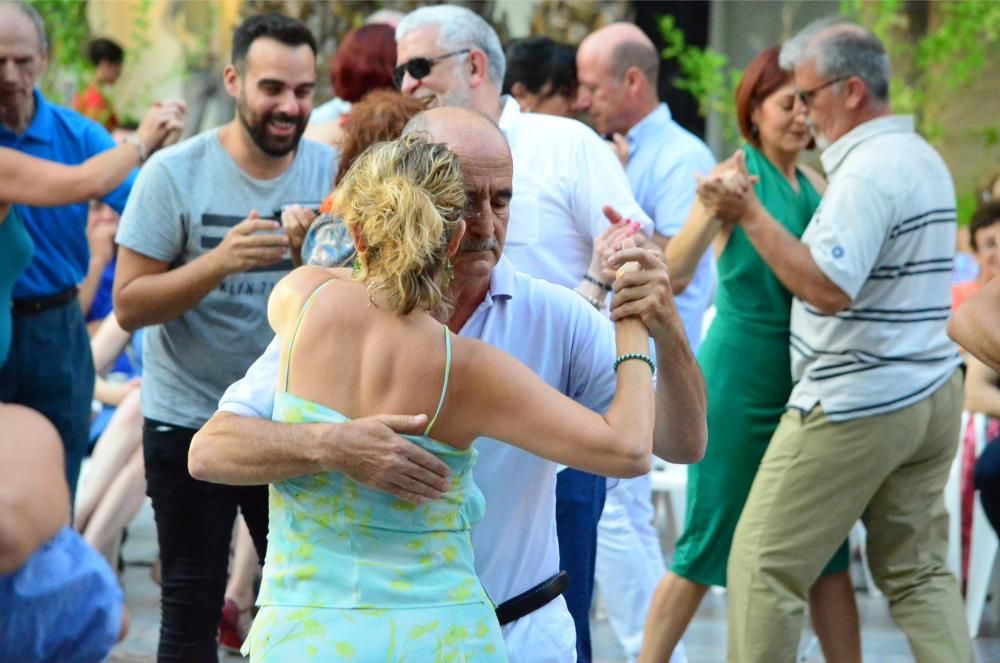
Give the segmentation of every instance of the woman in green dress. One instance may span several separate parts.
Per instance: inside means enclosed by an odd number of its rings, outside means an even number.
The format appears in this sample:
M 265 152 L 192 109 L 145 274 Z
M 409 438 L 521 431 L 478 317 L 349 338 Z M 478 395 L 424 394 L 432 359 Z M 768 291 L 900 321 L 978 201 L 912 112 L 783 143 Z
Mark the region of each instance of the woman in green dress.
M 648 615 L 640 663 L 666 662 L 710 586 L 726 586 L 726 570 L 733 533 L 767 445 L 779 421 L 792 388 L 789 347 L 791 294 L 761 259 L 740 227 L 716 219 L 708 201 L 696 200 L 684 229 L 668 245 L 667 260 L 672 278 L 685 278 L 714 239 L 719 262 L 715 318 L 697 354 L 708 387 L 708 447 L 703 461 L 688 468 L 686 527 L 678 543 L 672 566 L 658 587 Z M 779 69 L 777 46 L 759 53 L 745 71 L 736 93 L 737 114 L 747 145 L 709 175 L 730 187 L 751 186 L 766 209 L 797 237 L 802 234 L 819 203 L 823 183 L 819 176 L 796 164 L 800 152 L 811 142 L 803 104 L 797 99 L 790 73 Z M 810 592 L 810 610 L 827 662 L 860 661 L 860 641 L 857 612 L 848 570 L 848 550 L 845 542 Z M 754 182 L 735 175 L 732 161 L 744 160 Z

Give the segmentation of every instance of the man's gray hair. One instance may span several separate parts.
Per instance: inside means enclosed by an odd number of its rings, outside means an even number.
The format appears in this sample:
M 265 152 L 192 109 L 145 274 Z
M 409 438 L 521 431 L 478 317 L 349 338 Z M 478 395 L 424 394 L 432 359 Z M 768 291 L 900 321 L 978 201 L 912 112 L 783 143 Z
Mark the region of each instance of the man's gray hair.
M 464 7 L 449 5 L 433 5 L 419 8 L 406 15 L 396 28 L 395 37 L 398 44 L 408 33 L 420 28 L 431 26 L 439 28 L 437 46 L 447 52 L 469 48 L 478 49 L 484 52 L 488 61 L 488 72 L 490 80 L 501 91 L 505 73 L 505 55 L 499 37 L 491 25 L 479 15 Z
M 35 29 L 42 55 L 46 57 L 49 55 L 49 42 L 43 20 L 38 11 L 32 6 L 24 2 L 18 1 L 0 2 L 0 6 L 6 5 L 18 10 L 31 21 Z
M 782 68 L 789 71 L 802 62 L 812 59 L 819 75 L 831 79 L 842 77 L 857 76 L 863 80 L 869 93 L 874 100 L 880 102 L 888 102 L 891 71 L 890 59 L 880 39 L 868 30 L 854 23 L 838 18 L 828 18 L 811 23 L 782 46 L 778 62 Z

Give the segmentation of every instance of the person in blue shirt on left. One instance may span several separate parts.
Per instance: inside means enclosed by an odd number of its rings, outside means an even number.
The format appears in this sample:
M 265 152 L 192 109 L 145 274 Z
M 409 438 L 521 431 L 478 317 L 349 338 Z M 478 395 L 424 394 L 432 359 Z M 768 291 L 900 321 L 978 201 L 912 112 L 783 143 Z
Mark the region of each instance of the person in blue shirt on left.
M 12 307 L 13 319 L 12 346 L 0 374 L 0 402 L 22 403 L 41 412 L 56 426 L 64 445 L 67 482 L 73 495 L 88 438 L 94 372 L 85 324 L 77 296 L 77 284 L 84 280 L 89 263 L 86 229 L 88 202 L 49 208 L 15 207 L 34 244 L 33 258 L 14 286 Z M 116 145 L 101 125 L 68 109 L 51 104 L 34 86 L 48 63 L 48 42 L 42 21 L 36 10 L 22 3 L 0 2 L 0 146 L 73 166 Z M 101 199 L 121 213 L 135 174 Z M 133 141 L 142 158 L 155 146 L 142 144 L 137 137 Z
M 109 564 L 68 525 L 68 488 L 59 469 L 62 453 L 55 429 L 40 414 L 20 405 L 0 404 L 0 454 L 7 462 L 0 466 L 0 623 L 0 660 L 24 663 L 63 661 L 94 663 L 105 660 L 113 645 L 124 637 L 129 625 L 122 590 Z

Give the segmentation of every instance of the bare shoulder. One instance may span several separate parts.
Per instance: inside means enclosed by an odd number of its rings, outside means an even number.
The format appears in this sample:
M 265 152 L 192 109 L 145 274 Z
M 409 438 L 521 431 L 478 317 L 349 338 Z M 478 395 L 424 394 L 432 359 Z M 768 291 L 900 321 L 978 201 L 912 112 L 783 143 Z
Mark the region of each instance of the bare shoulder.
M 289 324 L 293 323 L 307 298 L 323 283 L 336 277 L 335 271 L 312 265 L 306 265 L 295 269 L 281 279 L 276 285 L 270 297 L 268 304 L 268 319 L 274 331 L 279 335 L 284 335 Z
M 826 181 L 820 173 L 808 164 L 801 163 L 797 166 L 803 173 L 821 196 L 825 191 L 826 185 Z
M 452 358 L 452 373 L 456 380 L 456 386 L 462 389 L 466 389 L 478 396 L 496 393 L 498 387 L 508 387 L 524 377 L 524 372 L 533 373 L 518 359 L 502 349 L 489 344 L 481 340 L 455 336 L 453 341 Z

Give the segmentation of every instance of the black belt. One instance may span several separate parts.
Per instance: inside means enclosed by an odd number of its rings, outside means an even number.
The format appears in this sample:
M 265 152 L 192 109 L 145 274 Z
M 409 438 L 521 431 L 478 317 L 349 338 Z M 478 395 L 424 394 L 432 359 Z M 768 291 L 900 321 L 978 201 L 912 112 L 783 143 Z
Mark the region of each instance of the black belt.
M 569 582 L 569 576 L 564 570 L 532 588 L 500 604 L 496 609 L 496 614 L 500 625 L 505 625 L 527 615 L 544 606 L 563 593 Z
M 75 285 L 68 289 L 52 295 L 28 298 L 16 298 L 12 300 L 12 309 L 15 313 L 22 314 L 35 314 L 64 305 L 76 299 L 78 293 L 78 289 Z

